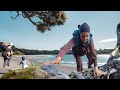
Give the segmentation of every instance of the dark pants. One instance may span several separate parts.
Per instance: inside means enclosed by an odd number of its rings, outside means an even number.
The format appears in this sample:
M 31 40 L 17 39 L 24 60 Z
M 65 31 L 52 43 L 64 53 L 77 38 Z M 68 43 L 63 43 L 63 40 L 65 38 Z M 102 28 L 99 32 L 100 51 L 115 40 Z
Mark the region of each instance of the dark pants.
M 82 61 L 81 56 L 77 55 L 79 54 L 73 53 L 74 58 L 75 56 L 77 67 L 77 71 L 80 71 L 80 73 L 83 69 Z M 92 54 L 88 53 L 86 55 L 88 59 L 88 68 L 91 68 L 91 65 L 94 63 L 91 57 L 91 55 Z
M 4 59 L 3 68 L 7 66 L 5 65 L 9 66 L 11 58 L 12 57 L 9 58 L 3 57 Z

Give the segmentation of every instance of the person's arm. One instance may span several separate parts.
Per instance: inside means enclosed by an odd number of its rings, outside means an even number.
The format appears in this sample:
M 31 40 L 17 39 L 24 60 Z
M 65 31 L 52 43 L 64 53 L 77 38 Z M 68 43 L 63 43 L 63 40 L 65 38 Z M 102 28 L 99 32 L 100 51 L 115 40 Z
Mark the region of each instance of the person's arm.
M 11 56 L 13 56 L 13 50 L 11 50 Z
M 94 62 L 94 75 L 97 77 L 101 75 L 101 73 L 98 68 L 97 63 L 97 56 L 94 44 L 92 37 L 91 40 L 91 48 L 90 46 L 91 53 L 91 57 Z
M 1 52 L 3 55 L 6 50 L 7 52 L 7 47 L 6 46 L 2 46 L 1 49 L 2 50 Z
M 59 64 L 61 61 L 64 55 L 70 51 L 70 50 L 75 44 L 74 38 L 72 38 L 69 42 L 62 47 L 59 52 L 58 55 L 55 60 L 46 62 L 44 63 L 45 65 L 54 64 Z
M 27 64 L 29 64 L 30 66 L 30 64 L 26 59 Z
M 55 60 L 50 63 L 51 64 L 59 64 L 61 62 L 62 58 L 63 57 L 57 56 Z
M 10 56 L 13 56 L 13 51 L 11 47 L 10 50 Z
M 94 63 L 94 67 L 97 67 L 97 56 L 94 44 L 92 37 L 91 40 L 90 50 L 91 54 L 91 59 L 92 59 Z
M 22 64 L 22 60 L 19 64 L 19 65 Z
M 58 52 L 58 57 L 61 57 L 62 58 L 65 54 L 69 52 L 71 48 L 75 45 L 75 41 L 73 37 L 70 41 L 61 48 L 60 49 L 59 54 Z

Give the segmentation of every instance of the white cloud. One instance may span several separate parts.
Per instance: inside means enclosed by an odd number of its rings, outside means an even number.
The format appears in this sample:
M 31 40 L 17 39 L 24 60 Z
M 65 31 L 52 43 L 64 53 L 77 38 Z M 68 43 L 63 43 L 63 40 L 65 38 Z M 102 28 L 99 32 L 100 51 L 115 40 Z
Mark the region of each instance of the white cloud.
M 108 38 L 110 39 L 106 39 L 98 41 L 98 43 L 103 43 L 112 42 L 117 40 L 117 38 Z

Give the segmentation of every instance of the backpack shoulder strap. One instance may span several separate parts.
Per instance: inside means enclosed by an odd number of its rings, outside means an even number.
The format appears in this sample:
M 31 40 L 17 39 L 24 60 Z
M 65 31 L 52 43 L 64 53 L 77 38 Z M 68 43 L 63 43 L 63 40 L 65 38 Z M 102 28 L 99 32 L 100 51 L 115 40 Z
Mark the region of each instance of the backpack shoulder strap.
M 88 39 L 88 42 L 87 47 L 90 47 L 91 41 L 91 37 L 93 36 L 90 32 L 90 35 Z
M 79 42 L 79 30 L 75 30 L 73 34 L 73 36 L 75 39 L 75 46 L 77 46 Z

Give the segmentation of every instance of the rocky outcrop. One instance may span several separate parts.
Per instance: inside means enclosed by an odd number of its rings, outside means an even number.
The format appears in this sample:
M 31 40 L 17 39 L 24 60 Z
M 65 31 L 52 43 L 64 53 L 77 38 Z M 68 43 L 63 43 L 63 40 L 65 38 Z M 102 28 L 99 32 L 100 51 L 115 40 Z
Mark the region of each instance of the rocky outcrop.
M 104 65 L 99 67 L 99 68 L 103 73 L 101 76 L 101 78 L 108 79 L 120 79 L 120 57 L 118 56 L 113 56 L 115 57 L 111 57 L 107 60 L 109 61 Z
M 54 66 L 55 65 L 50 65 L 46 66 L 45 65 L 41 66 L 41 69 L 47 72 L 50 77 L 48 78 L 53 79 L 70 79 L 70 77 L 62 71 Z

